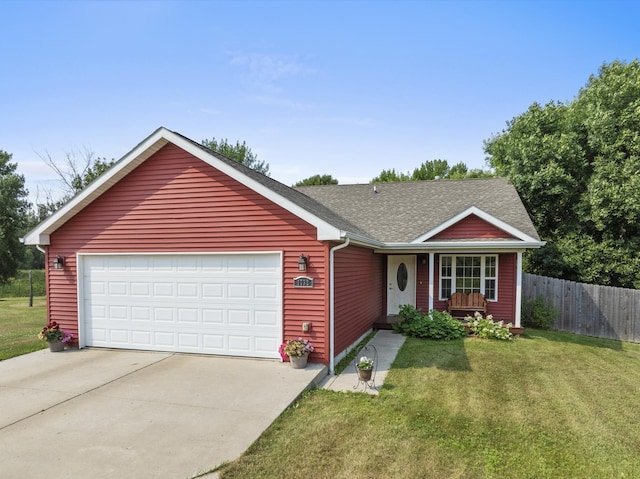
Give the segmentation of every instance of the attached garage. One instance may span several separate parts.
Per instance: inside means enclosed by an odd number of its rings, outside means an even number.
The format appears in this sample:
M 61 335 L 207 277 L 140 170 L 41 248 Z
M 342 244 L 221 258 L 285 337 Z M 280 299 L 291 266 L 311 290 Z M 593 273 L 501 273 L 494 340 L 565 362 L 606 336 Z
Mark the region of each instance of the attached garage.
M 78 254 L 79 285 L 78 292 L 81 325 L 80 341 L 86 346 L 198 353 L 265 358 L 278 358 L 278 349 L 282 336 L 282 260 L 279 253 L 197 254 Z

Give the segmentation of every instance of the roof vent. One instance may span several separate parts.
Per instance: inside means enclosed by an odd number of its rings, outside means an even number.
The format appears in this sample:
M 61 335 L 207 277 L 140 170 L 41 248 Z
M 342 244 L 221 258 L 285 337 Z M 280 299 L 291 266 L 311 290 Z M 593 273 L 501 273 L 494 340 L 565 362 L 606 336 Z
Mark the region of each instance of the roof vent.
M 435 176 L 434 180 L 436 180 L 436 181 L 441 179 L 441 177 L 439 176 Z
M 378 193 L 377 187 L 375 184 L 373 187 L 373 193 L 376 194 Z

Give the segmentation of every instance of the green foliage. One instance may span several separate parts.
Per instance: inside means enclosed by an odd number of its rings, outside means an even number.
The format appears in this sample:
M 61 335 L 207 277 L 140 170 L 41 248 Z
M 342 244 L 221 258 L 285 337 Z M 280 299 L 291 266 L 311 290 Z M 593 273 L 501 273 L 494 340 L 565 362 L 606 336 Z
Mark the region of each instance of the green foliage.
M 235 145 L 230 143 L 225 139 L 217 140 L 214 136 L 211 140 L 206 139 L 202 140 L 201 144 L 206 147 L 219 153 L 226 157 L 244 165 L 269 177 L 269 165 L 264 161 L 257 161 L 257 155 L 252 152 L 251 148 L 247 146 L 246 141 L 240 142 L 236 141 Z
M 550 329 L 559 314 L 551 302 L 547 300 L 544 297 L 540 296 L 533 300 L 529 300 L 523 297 L 522 304 L 522 325 L 525 327 L 530 327 L 540 329 Z
M 393 182 L 406 181 L 411 181 L 411 177 L 407 174 L 400 172 L 399 174 L 394 168 L 389 170 L 383 170 L 380 175 L 372 179 L 371 183 Z
M 528 272 L 578 281 L 640 289 L 640 199 L 640 63 L 636 59 L 632 63 L 614 62 L 602 66 L 597 75 L 593 74 L 574 100 L 566 103 L 550 102 L 543 106 L 535 103 L 524 113 L 512 119 L 504 130 L 484 143 L 489 162 L 500 176 L 508 176 L 520 195 L 539 233 L 549 245 L 527 256 L 525 265 Z
M 11 278 L 4 284 L 0 285 L 0 298 L 17 297 L 29 297 L 29 271 L 19 270 L 15 276 Z M 45 280 L 44 269 L 32 271 L 32 278 L 33 292 L 34 296 L 45 296 Z
M 27 191 L 24 187 L 25 180 L 24 176 L 16 174 L 17 164 L 10 162 L 12 155 L 0 149 L 0 285 L 16 274 L 24 252 L 20 237 L 26 224 L 28 210 Z
M 304 186 L 329 185 L 338 185 L 338 180 L 333 178 L 331 175 L 324 175 L 314 175 L 298 182 L 294 185 L 295 187 Z
M 411 174 L 407 173 L 398 172 L 394 169 L 387 170 L 383 170 L 380 175 L 371 180 L 371 183 L 408 181 L 420 181 L 440 179 L 453 179 L 476 178 L 491 177 L 495 176 L 492 172 L 479 169 L 475 169 L 469 170 L 467 166 L 461 162 L 450 167 L 447 160 L 436 159 L 422 163 L 419 167 L 415 168 Z
M 71 179 L 71 184 L 75 192 L 77 193 L 85 189 L 88 185 L 113 166 L 117 161 L 113 159 L 109 160 L 105 158 L 97 158 L 90 162 L 82 173 L 75 173 Z
M 476 312 L 473 317 L 467 316 L 465 319 L 472 334 L 480 338 L 484 339 L 513 340 L 513 335 L 510 331 L 511 323 L 505 325 L 502 321 L 494 322 L 492 315 L 488 315 L 484 318 L 481 313 Z
M 426 315 L 412 305 L 404 305 L 400 308 L 399 315 L 402 321 L 393 325 L 393 329 L 407 336 L 425 339 L 448 340 L 462 338 L 468 334 L 466 329 L 462 323 L 454 318 L 447 312 L 441 312 L 432 310 Z

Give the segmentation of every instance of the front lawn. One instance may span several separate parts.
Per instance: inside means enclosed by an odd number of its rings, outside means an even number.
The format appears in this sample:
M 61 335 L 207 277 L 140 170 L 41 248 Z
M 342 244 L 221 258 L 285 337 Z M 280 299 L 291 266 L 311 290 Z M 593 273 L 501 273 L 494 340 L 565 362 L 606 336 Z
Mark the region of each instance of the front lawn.
M 399 354 L 379 396 L 318 390 L 313 391 L 284 413 L 239 460 L 219 468 L 222 479 L 304 477 L 358 479 L 387 478 L 640 478 L 640 345 L 584 337 L 563 333 L 528 330 L 526 335 L 512 342 L 469 339 L 441 342 L 408 338 Z
M 46 323 L 46 297 L 34 297 L 33 307 L 29 307 L 29 298 L 0 298 L 0 360 L 6 359 L 48 347 L 47 343 L 38 339 L 37 335 Z

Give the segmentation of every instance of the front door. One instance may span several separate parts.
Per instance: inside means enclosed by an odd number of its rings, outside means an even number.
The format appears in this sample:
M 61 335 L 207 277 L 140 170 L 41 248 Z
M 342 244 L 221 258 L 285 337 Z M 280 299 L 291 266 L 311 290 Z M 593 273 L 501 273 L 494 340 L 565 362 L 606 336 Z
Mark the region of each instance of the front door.
M 388 285 L 387 298 L 387 314 L 392 315 L 397 314 L 401 306 L 407 304 L 415 306 L 416 302 L 416 255 L 391 255 L 387 257 L 388 266 L 387 271 L 387 281 Z

